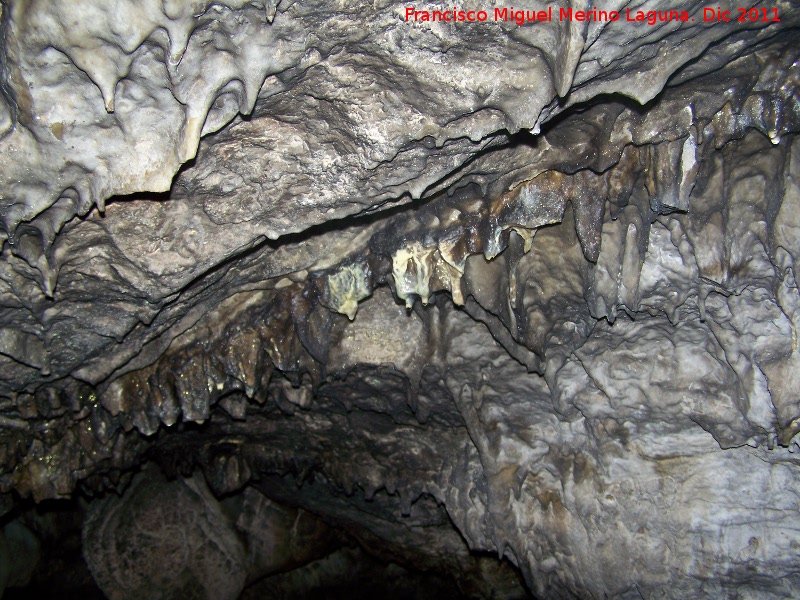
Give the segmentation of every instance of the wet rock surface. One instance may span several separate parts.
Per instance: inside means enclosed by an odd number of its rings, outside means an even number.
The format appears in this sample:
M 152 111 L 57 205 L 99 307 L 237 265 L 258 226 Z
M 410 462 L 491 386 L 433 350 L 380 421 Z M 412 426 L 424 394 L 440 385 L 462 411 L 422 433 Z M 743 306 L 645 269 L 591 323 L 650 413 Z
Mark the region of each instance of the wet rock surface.
M 554 20 L 518 25 L 487 4 L 487 23 L 420 22 L 399 3 L 261 2 L 9 2 L 0 3 L 0 485 L 3 526 L 0 584 L 42 589 L 64 563 L 47 548 L 82 532 L 82 553 L 97 586 L 110 598 L 353 597 L 351 586 L 393 597 L 556 598 L 790 598 L 800 583 L 797 447 L 800 418 L 797 261 L 800 256 L 800 11 L 790 2 L 759 5 L 757 21 L 704 21 L 704 3 L 683 3 L 684 20 L 627 21 L 626 15 L 666 8 L 657 2 L 615 2 L 620 21 L 558 19 L 561 11 L 598 10 L 581 2 L 531 3 L 528 9 L 554 9 Z M 71 527 L 54 528 L 41 512 L 53 502 L 68 502 Z M 87 589 L 78 577 L 64 589 Z

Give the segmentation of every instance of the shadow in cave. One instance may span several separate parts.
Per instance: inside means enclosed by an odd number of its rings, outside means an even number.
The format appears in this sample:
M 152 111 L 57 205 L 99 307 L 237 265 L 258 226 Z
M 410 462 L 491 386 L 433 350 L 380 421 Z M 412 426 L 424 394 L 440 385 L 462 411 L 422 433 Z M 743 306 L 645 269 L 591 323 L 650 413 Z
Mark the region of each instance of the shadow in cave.
M 375 598 L 387 600 L 439 600 L 486 597 L 486 586 L 497 585 L 497 597 L 522 600 L 533 597 L 525 586 L 519 573 L 507 560 L 500 561 L 494 554 L 470 552 L 474 572 L 457 575 L 432 563 L 426 567 L 413 560 L 394 560 L 398 551 L 388 539 L 382 549 L 381 540 L 364 538 L 364 533 L 337 522 L 336 518 L 329 521 L 322 515 L 316 516 L 327 521 L 339 541 L 326 554 L 299 566 L 275 572 L 251 582 L 238 597 L 242 600 L 268 598 L 275 600 L 365 600 Z M 65 600 L 100 600 L 107 598 L 93 580 L 84 558 L 81 532 L 90 500 L 80 497 L 67 500 L 51 500 L 35 505 L 30 501 L 24 502 L 3 522 L 21 520 L 41 539 L 41 555 L 28 586 L 7 589 L 3 597 L 10 600 L 45 598 Z M 300 489 L 292 476 L 271 476 L 264 480 L 267 488 Z M 399 498 L 387 494 L 384 489 L 376 500 L 395 505 Z M 243 489 L 220 500 L 222 504 L 235 505 Z M 440 505 L 438 509 L 446 522 L 440 523 L 457 531 Z M 424 495 L 418 502 L 436 507 L 436 502 Z M 373 502 L 356 498 L 356 504 Z M 166 589 L 166 597 L 175 597 Z
M 3 518 L 2 525 L 4 529 L 11 524 L 25 527 L 38 538 L 40 545 L 38 563 L 29 566 L 32 570 L 28 585 L 8 587 L 1 595 L 6 600 L 52 599 L 57 600 L 104 600 L 106 597 L 94 582 L 82 552 L 81 531 L 86 500 L 77 495 L 70 499 L 46 500 L 36 505 L 31 498 L 19 500 L 16 508 Z M 5 548 L 19 557 L 23 549 L 12 542 Z M 11 557 L 12 568 L 15 557 Z

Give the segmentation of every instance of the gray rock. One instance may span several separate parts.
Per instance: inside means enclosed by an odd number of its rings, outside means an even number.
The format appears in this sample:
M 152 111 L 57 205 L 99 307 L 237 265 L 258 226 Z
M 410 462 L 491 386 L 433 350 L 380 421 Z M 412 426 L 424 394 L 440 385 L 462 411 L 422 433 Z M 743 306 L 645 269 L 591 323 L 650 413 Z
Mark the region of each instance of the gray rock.
M 7 1 L 0 6 L 0 481 L 4 514 L 24 502 L 91 494 L 83 550 L 97 583 L 109 597 L 235 597 L 261 576 L 283 594 L 309 592 L 299 578 L 333 581 L 361 554 L 347 547 L 325 558 L 344 539 L 394 567 L 378 572 L 455 585 L 467 597 L 524 596 L 510 563 L 539 597 L 788 597 L 799 584 L 796 435 L 800 430 L 797 260 L 800 255 L 800 53 L 796 45 L 800 11 L 788 2 L 755 8 L 758 20 L 711 20 L 703 2 L 685 2 L 671 20 L 660 2 L 530 2 L 524 9 L 553 10 L 554 19 L 518 24 L 508 8 L 466 2 L 464 10 L 487 10 L 487 22 L 421 21 L 440 5 L 227 0 L 222 2 Z M 619 21 L 605 21 L 599 11 L 620 11 Z M 273 574 L 313 562 L 293 576 Z

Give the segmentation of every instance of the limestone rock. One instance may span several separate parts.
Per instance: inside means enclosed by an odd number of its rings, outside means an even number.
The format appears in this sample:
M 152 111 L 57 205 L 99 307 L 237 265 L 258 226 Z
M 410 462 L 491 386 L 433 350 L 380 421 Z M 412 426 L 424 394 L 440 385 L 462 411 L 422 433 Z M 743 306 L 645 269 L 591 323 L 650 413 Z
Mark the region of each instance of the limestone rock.
M 234 598 L 261 590 L 300 595 L 335 584 L 350 567 L 365 581 L 397 577 L 472 597 L 789 597 L 799 584 L 796 436 L 800 429 L 798 258 L 800 254 L 800 11 L 791 1 L 760 5 L 726 20 L 699 0 L 665 8 L 661 2 L 528 1 L 524 7 L 478 4 L 264 0 L 185 1 L 7 0 L 0 5 L 0 507 L 10 522 L 44 500 L 87 498 L 83 552 L 99 587 L 111 598 L 152 596 Z

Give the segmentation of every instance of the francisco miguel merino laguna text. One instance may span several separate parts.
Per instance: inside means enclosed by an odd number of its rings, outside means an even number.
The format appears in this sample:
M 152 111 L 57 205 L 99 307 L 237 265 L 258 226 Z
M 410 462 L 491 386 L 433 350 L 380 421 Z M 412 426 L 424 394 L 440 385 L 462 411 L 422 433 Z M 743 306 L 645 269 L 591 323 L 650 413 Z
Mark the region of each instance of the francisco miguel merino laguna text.
M 542 10 L 525 10 L 517 9 L 513 7 L 493 8 L 491 14 L 493 22 L 513 22 L 520 27 L 527 23 L 553 21 L 555 16 L 561 21 L 594 22 L 613 22 L 622 20 L 634 23 L 645 23 L 652 26 L 660 22 L 678 21 L 685 22 L 696 21 L 686 10 L 652 10 L 648 11 L 625 9 L 624 13 L 614 10 L 608 11 L 595 8 L 588 10 L 575 10 L 571 8 L 559 8 L 557 16 L 552 6 Z M 472 23 L 490 21 L 490 12 L 485 10 L 462 10 L 455 6 L 451 9 L 443 10 L 418 10 L 413 7 L 405 7 L 405 22 L 421 22 Z M 778 8 L 737 8 L 738 14 L 731 10 L 723 10 L 719 7 L 707 7 L 702 10 L 703 22 L 780 22 Z

